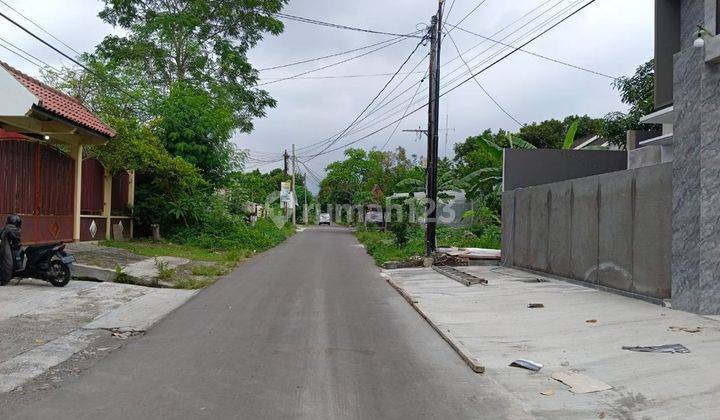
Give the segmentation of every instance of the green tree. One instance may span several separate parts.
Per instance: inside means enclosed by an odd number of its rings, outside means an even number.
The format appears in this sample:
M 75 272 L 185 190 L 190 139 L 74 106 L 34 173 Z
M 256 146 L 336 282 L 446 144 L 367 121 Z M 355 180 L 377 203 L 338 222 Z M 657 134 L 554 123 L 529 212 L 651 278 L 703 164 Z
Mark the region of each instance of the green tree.
M 233 166 L 239 162 L 236 151 L 232 143 L 228 141 L 235 126 L 230 104 L 218 99 L 214 100 L 206 91 L 178 82 L 172 88 L 169 95 L 162 100 L 158 109 L 161 117 L 157 123 L 157 130 L 166 148 L 171 154 L 181 157 L 198 167 L 203 175 L 214 184 L 218 184 L 229 171 L 241 169 Z
M 622 101 L 631 107 L 627 113 L 613 112 L 607 114 L 603 120 L 601 135 L 609 140 L 620 148 L 626 148 L 626 132 L 630 130 L 650 130 L 657 129 L 657 126 L 640 123 L 640 118 L 654 112 L 654 60 L 650 60 L 637 68 L 634 74 L 629 77 L 621 77 L 612 84 L 620 92 Z
M 106 22 L 122 29 L 124 34 L 107 36 L 96 49 L 96 55 L 114 77 L 134 77 L 155 90 L 151 94 L 140 96 L 144 106 L 150 108 L 151 119 L 160 119 L 158 136 L 170 152 L 194 163 L 215 183 L 232 168 L 234 155 L 229 139 L 233 131 L 250 132 L 253 127 L 253 118 L 264 117 L 266 108 L 275 106 L 275 102 L 266 91 L 256 88 L 258 75 L 249 62 L 247 52 L 258 43 L 266 33 L 276 35 L 283 31 L 283 24 L 272 16 L 286 4 L 288 0 L 104 0 L 105 6 L 99 16 Z

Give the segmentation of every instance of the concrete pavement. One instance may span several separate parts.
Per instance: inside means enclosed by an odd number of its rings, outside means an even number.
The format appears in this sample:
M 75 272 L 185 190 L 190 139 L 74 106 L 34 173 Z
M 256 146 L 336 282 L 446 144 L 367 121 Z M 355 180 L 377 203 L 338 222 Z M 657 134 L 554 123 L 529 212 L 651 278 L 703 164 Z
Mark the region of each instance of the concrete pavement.
M 350 231 L 338 228 L 311 228 L 290 238 L 286 243 L 249 261 L 184 305 L 147 333 L 39 401 L 15 413 L 0 413 L 2 418 L 27 419 L 148 419 L 152 418 L 263 419 L 301 418 L 312 419 L 348 418 L 365 419 L 435 418 L 440 419 L 527 418 L 515 400 L 490 378 L 472 373 L 427 323 L 387 284 Z
M 390 280 L 435 327 L 456 346 L 462 354 L 485 368 L 485 374 L 495 380 L 521 403 L 526 411 L 539 418 L 560 419 L 618 418 L 623 419 L 716 419 L 720 408 L 720 376 L 718 372 L 717 358 L 720 341 L 720 322 L 717 317 L 705 317 L 671 309 L 639 300 L 517 270 L 500 267 L 467 267 L 462 270 L 488 280 L 489 284 L 467 287 L 430 269 L 408 269 L 387 271 Z M 614 389 L 590 394 L 573 394 L 567 386 L 550 378 L 554 373 L 572 371 L 609 384 Z M 641 353 L 622 350 L 622 346 L 653 346 L 678 343 L 685 345 L 692 352 L 688 354 Z M 535 372 L 507 366 L 516 359 L 527 359 L 544 364 L 542 370 Z M 530 303 L 544 304 L 544 308 L 528 309 Z
M 194 295 L 195 291 L 158 289 L 130 285 L 71 281 L 65 288 L 56 288 L 45 282 L 37 280 L 23 280 L 19 286 L 14 283 L 0 289 L 0 393 L 9 392 L 44 373 L 109 335 L 109 330 L 127 330 L 137 332 L 144 331 L 160 319 Z

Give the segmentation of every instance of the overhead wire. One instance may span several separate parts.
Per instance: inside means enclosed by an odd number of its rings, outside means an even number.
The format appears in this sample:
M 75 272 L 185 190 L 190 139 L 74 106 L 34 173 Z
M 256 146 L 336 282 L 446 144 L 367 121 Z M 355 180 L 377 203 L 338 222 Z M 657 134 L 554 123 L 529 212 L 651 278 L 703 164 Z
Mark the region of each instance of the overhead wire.
M 370 124 L 354 130 L 353 133 L 361 132 L 399 114 L 398 110 L 402 107 L 402 102 L 385 112 L 385 116 L 381 117 L 376 121 Z M 534 8 L 509 24 L 504 26 L 493 34 L 493 37 L 503 32 L 517 23 L 532 15 L 536 11 L 540 9 L 545 5 L 554 0 L 545 0 L 542 4 Z M 513 35 L 562 3 L 565 0 L 559 0 L 548 9 L 533 18 L 509 34 L 502 38 L 506 39 Z M 398 95 L 379 108 L 383 108 L 401 97 L 413 89 L 416 85 L 412 85 L 407 88 Z M 449 76 L 464 68 L 464 64 L 461 64 L 453 70 L 442 76 L 441 80 L 445 79 Z M 468 74 L 467 69 L 442 86 L 445 87 L 454 82 L 461 79 L 463 74 Z M 539 27 L 550 21 L 573 5 L 571 4 L 546 20 Z M 476 59 L 492 49 L 492 47 L 486 49 L 478 55 L 474 56 L 472 60 Z M 376 109 L 364 116 L 363 120 L 368 118 L 380 109 Z M 484 40 L 465 52 L 468 52 L 487 42 Z M 448 61 L 443 65 L 446 65 L 459 58 L 457 55 L 455 58 Z M 478 66 L 488 61 L 492 56 L 481 62 Z M 584 0 L 575 0 L 576 4 Z M 422 83 L 424 78 L 418 82 Z
M 524 126 L 518 119 L 508 112 L 506 108 L 501 105 L 493 95 L 491 95 L 483 85 L 474 77 L 473 79 L 480 88 L 491 101 L 496 105 L 498 109 L 514 122 L 520 127 Z M 472 72 L 472 70 L 470 66 L 467 62 L 462 56 L 459 48 L 451 33 L 447 32 L 447 34 L 458 53 L 461 57 L 461 59 L 466 66 L 467 66 L 468 70 Z
M 299 73 L 292 76 L 285 77 L 275 80 L 261 83 L 257 85 L 259 87 L 274 84 L 276 83 L 293 79 L 330 68 L 364 57 L 376 52 L 395 45 L 405 41 L 405 38 L 398 38 L 383 42 L 381 46 L 369 51 L 334 63 L 310 70 Z
M 11 23 L 18 28 L 38 41 L 75 64 L 94 76 L 103 79 L 107 82 L 109 78 L 99 74 L 95 71 L 50 43 L 5 14 L 0 10 L 0 16 Z M 115 88 L 133 100 L 148 107 L 149 105 L 139 98 L 135 97 L 123 87 L 119 86 L 116 82 L 111 80 L 112 83 L 115 84 Z
M 458 84 L 438 95 L 442 98 L 472 80 L 478 75 L 490 69 L 514 54 L 518 51 L 546 34 L 555 28 L 591 5 L 598 0 L 591 0 L 580 7 L 531 38 L 497 60 L 486 66 Z M 327 154 L 350 146 L 366 139 L 388 128 L 394 124 L 421 110 L 431 103 L 432 100 L 419 107 L 384 126 L 364 136 L 335 148 L 327 150 L 321 154 Z M 313 156 L 312 159 L 318 156 Z
M 21 17 L 39 29 L 43 32 L 48 35 L 61 44 L 79 56 L 82 54 L 60 39 L 40 25 L 34 21 L 3 0 L 0 0 L 0 4 L 1 3 Z
M 8 45 L 28 57 L 32 58 L 35 61 L 29 61 L 33 64 L 39 67 L 55 68 L 48 63 L 16 45 L 9 41 L 0 37 L 0 42 Z M 12 52 L 14 52 L 7 47 L 5 45 L 4 48 Z
M 348 130 L 353 127 L 356 122 L 361 118 L 390 85 L 397 76 L 418 50 L 425 42 L 428 36 L 424 36 L 417 44 L 408 56 L 402 63 L 395 73 L 369 103 L 353 121 L 337 138 L 329 142 L 325 148 L 311 158 L 310 159 L 324 152 L 331 147 L 338 141 L 339 141 Z
M 314 58 L 293 62 L 287 64 L 279 65 L 258 69 L 258 72 L 268 71 L 290 67 L 305 64 L 312 62 L 324 60 L 325 59 L 337 57 L 364 50 L 378 46 L 386 43 L 392 40 L 385 40 L 383 41 L 374 43 L 361 47 L 332 54 Z
M 585 0 L 575 0 L 575 1 L 541 23 L 525 34 L 517 38 L 514 42 L 520 41 L 552 21 L 554 19 L 574 6 Z M 375 121 L 365 126 L 355 129 L 355 133 L 363 131 L 373 127 L 399 114 L 397 111 L 402 105 L 402 103 L 393 107 L 382 116 Z M 456 71 L 465 67 L 462 63 L 461 65 L 445 75 L 440 79 L 445 81 L 440 88 L 445 88 L 455 82 L 462 79 L 464 75 L 473 73 L 465 70 L 450 80 L 443 80 Z M 533 22 L 563 1 L 561 0 L 549 9 L 524 24 L 511 33 L 503 37 L 504 40 L 508 38 Z M 478 68 L 501 54 L 503 50 L 499 50 L 475 65 L 474 69 Z M 415 86 L 411 86 L 399 95 L 388 102 L 392 102 L 412 89 Z M 474 60 L 492 49 L 492 46 L 470 59 Z M 512 25 L 508 25 L 496 32 L 497 35 Z M 520 21 L 531 14 L 530 12 L 515 21 Z M 483 44 L 486 41 L 482 41 L 478 46 Z M 416 104 L 421 102 L 423 100 L 418 100 Z M 536 7 L 533 11 L 538 9 Z M 548 3 L 548 0 L 544 4 Z
M 273 14 L 274 16 L 295 21 L 329 27 L 338 29 L 342 29 L 382 35 L 387 35 L 399 37 L 414 38 L 423 38 L 415 34 L 404 34 L 388 32 L 356 27 L 321 21 L 320 20 L 296 16 L 284 13 L 278 12 Z
M 552 62 L 586 72 L 609 79 L 615 80 L 619 78 L 594 70 L 551 57 L 523 49 L 519 51 L 551 62 Z M 502 42 L 480 34 L 471 31 L 450 23 L 445 23 L 445 25 L 450 26 L 464 32 L 487 40 L 494 43 L 508 47 L 512 47 L 512 46 Z

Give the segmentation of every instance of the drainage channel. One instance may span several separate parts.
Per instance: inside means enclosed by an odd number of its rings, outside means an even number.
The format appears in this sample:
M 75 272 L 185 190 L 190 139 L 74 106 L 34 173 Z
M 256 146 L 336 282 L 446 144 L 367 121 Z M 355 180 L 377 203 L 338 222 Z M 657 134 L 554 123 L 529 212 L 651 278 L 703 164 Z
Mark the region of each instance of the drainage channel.
M 485 279 L 464 272 L 448 266 L 431 266 L 435 271 L 464 285 L 469 287 L 470 286 L 478 284 L 487 285 L 488 281 Z

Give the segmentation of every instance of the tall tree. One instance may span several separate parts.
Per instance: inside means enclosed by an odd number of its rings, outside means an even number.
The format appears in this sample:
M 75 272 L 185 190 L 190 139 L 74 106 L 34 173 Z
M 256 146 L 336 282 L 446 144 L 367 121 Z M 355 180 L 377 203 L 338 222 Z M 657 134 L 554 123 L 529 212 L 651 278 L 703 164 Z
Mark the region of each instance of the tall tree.
M 604 119 L 601 134 L 615 144 L 622 148 L 626 147 L 626 131 L 631 130 L 648 130 L 658 128 L 654 125 L 640 124 L 640 118 L 654 112 L 654 60 L 650 60 L 637 68 L 634 74 L 628 77 L 621 77 L 612 84 L 620 92 L 622 101 L 631 107 L 627 113 L 615 112 L 609 113 Z
M 173 153 L 197 164 L 204 173 L 213 179 L 232 167 L 228 144 L 233 131 L 250 132 L 253 127 L 253 118 L 264 117 L 266 109 L 277 104 L 266 91 L 256 88 L 258 74 L 248 61 L 247 52 L 260 41 L 266 33 L 277 35 L 284 29 L 282 23 L 273 17 L 289 0 L 104 0 L 105 6 L 99 16 L 106 22 L 123 29 L 126 35 L 113 35 L 106 37 L 96 50 L 96 54 L 114 74 L 132 71 L 156 89 L 156 115 L 165 126 L 159 134 L 163 142 Z M 214 117 L 210 113 L 218 117 L 218 128 L 208 131 L 208 121 Z M 195 121 L 182 116 L 184 110 L 196 115 L 203 111 Z M 207 160 L 205 154 L 215 154 Z M 223 109 L 230 113 L 224 116 Z M 137 74 L 139 67 L 143 73 Z

